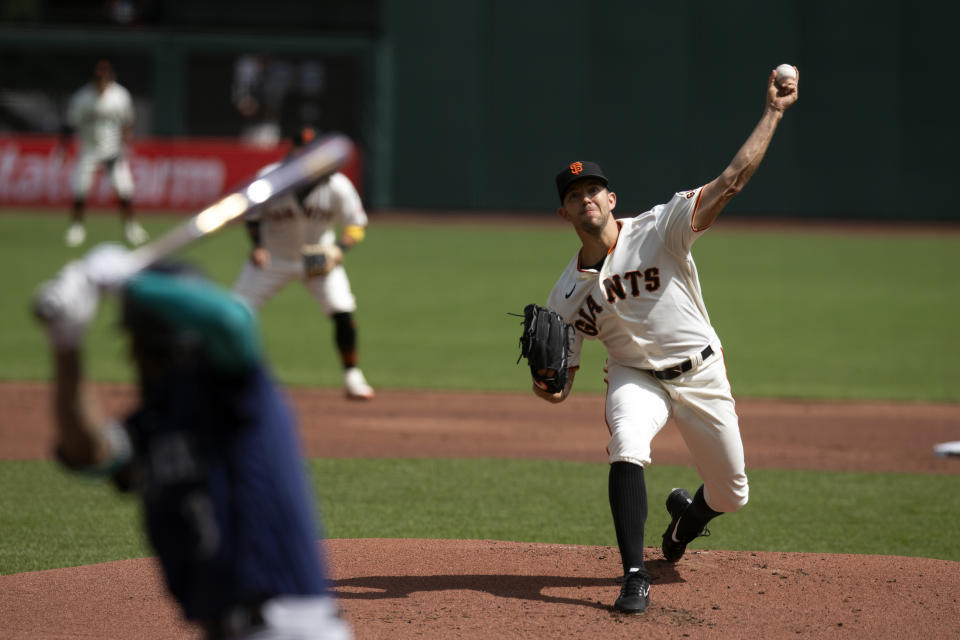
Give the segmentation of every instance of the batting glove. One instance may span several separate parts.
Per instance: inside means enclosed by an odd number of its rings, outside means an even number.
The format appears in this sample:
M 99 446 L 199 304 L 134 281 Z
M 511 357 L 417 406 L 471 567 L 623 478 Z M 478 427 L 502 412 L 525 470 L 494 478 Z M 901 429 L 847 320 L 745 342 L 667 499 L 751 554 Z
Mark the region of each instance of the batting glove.
M 49 340 L 54 347 L 61 349 L 74 349 L 80 344 L 90 323 L 96 315 L 99 301 L 99 292 L 97 287 L 90 279 L 81 261 L 74 261 L 66 265 L 53 280 L 43 283 L 39 288 L 34 300 L 34 314 L 45 324 Z
M 90 250 L 83 259 L 83 266 L 90 280 L 102 291 L 117 293 L 136 271 L 136 267 L 131 256 L 131 252 L 121 245 L 116 243 L 103 243 Z

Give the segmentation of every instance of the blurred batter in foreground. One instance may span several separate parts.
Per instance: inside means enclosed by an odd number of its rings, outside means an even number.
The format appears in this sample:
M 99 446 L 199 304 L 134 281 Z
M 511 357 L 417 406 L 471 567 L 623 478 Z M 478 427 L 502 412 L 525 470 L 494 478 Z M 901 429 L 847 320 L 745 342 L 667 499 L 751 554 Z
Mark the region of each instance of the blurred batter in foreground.
M 157 555 L 168 587 L 187 620 L 200 626 L 208 639 L 344 640 L 351 636 L 328 589 L 319 543 L 319 528 L 292 412 L 264 366 L 255 319 L 247 304 L 182 265 L 167 265 L 133 275 L 128 252 L 118 245 L 100 245 L 81 260 L 69 263 L 39 294 L 54 362 L 54 407 L 57 431 L 56 458 L 72 471 L 114 479 L 119 489 L 139 494 L 149 540 Z M 120 298 L 122 328 L 130 335 L 130 352 L 139 380 L 140 406 L 121 420 L 104 417 L 83 377 L 82 338 L 104 293 L 114 293 Z

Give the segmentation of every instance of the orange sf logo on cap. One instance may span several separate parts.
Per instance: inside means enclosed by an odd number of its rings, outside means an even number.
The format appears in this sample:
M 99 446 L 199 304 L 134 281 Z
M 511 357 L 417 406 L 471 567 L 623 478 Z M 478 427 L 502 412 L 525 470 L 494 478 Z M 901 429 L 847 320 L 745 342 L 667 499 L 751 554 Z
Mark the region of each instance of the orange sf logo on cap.
M 582 162 L 576 161 L 578 162 L 571 163 L 569 167 L 571 173 L 575 175 L 580 174 L 583 170 L 583 166 Z

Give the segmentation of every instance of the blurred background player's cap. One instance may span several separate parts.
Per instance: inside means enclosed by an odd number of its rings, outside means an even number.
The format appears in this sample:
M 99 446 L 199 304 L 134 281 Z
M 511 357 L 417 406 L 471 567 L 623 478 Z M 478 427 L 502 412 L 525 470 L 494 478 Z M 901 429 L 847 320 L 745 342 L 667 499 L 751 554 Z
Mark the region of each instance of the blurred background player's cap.
M 556 175 L 556 183 L 559 197 L 562 202 L 567 189 L 576 181 L 588 178 L 592 178 L 599 179 L 607 187 L 609 182 L 598 164 L 591 161 L 574 161 L 569 164 L 561 171 Z
M 316 139 L 317 135 L 316 129 L 310 125 L 304 125 L 297 130 L 292 139 L 292 143 L 295 148 L 300 147 L 311 142 Z

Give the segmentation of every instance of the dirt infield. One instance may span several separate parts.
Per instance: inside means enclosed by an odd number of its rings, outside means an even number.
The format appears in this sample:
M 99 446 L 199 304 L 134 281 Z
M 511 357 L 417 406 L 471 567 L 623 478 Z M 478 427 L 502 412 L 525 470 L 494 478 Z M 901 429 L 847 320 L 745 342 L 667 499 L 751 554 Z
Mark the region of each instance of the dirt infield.
M 718 551 L 690 553 L 677 566 L 663 562 L 657 549 L 649 549 L 652 606 L 644 616 L 626 617 L 610 612 L 620 570 L 616 548 L 481 541 L 360 539 L 327 542 L 334 591 L 358 638 L 774 638 L 793 637 L 960 638 L 960 563 L 916 558 Z M 550 407 L 525 394 L 470 394 L 435 392 L 381 391 L 372 403 L 348 403 L 337 391 L 296 389 L 290 392 L 299 412 L 306 451 L 312 457 L 514 457 L 603 462 L 606 436 L 599 395 L 575 395 L 562 405 Z M 960 459 L 935 458 L 931 447 L 938 442 L 960 439 L 960 405 L 775 402 L 742 400 L 738 403 L 749 468 L 815 469 L 959 474 Z M 176 611 L 164 594 L 152 560 L 128 560 L 97 565 L 0 577 L 0 638 L 194 638 L 197 634 L 178 622 Z M 11 382 L 0 386 L 0 459 L 46 458 L 52 431 L 46 386 Z M 677 431 L 669 427 L 654 442 L 655 464 L 691 464 Z M 120 410 L 135 401 L 129 387 L 109 385 L 97 389 L 108 409 Z

